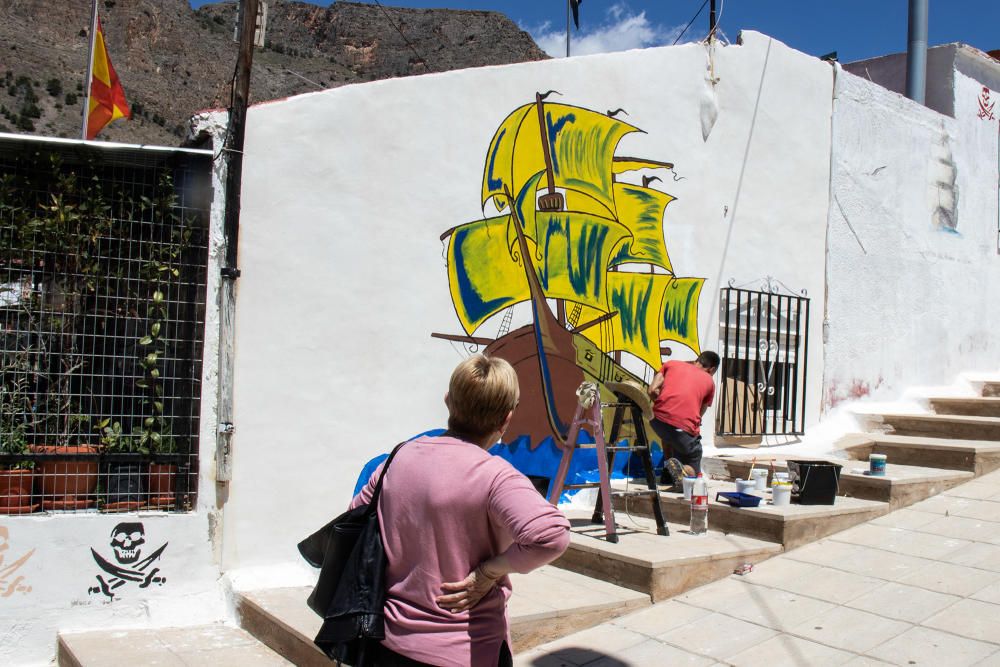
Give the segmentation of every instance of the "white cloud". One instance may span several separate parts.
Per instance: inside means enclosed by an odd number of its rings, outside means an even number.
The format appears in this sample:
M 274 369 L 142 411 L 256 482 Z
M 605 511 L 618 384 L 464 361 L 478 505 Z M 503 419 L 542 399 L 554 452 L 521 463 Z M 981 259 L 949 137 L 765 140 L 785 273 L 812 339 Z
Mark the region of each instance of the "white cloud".
M 645 12 L 633 13 L 625 2 L 617 2 L 606 10 L 603 22 L 593 27 L 596 19 L 593 12 L 587 14 L 588 4 L 581 3 L 581 30 L 573 29 L 571 40 L 571 55 L 586 55 L 672 44 L 682 29 L 678 26 L 662 26 L 651 23 L 646 17 Z M 553 57 L 565 56 L 566 36 L 564 27 L 554 28 L 550 21 L 534 28 L 526 27 L 540 48 Z M 689 41 L 695 38 L 689 34 L 684 36 Z

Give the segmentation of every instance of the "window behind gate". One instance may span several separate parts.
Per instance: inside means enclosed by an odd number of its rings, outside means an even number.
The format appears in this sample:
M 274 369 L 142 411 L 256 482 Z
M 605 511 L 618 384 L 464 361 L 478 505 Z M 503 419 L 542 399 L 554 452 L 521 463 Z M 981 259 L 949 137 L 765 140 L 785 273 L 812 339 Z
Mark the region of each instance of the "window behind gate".
M 57 511 L 189 510 L 195 505 L 207 259 L 207 229 L 211 190 L 211 154 L 193 151 L 98 147 L 5 138 L 0 139 L 0 472 L 17 479 L 16 505 L 0 507 L 0 514 Z
M 768 290 L 757 291 L 728 287 L 720 291 L 720 339 L 721 375 L 716 406 L 716 434 L 723 436 L 762 435 L 801 435 L 804 431 L 804 420 L 808 343 L 809 299 L 804 296 L 782 294 L 768 285 Z

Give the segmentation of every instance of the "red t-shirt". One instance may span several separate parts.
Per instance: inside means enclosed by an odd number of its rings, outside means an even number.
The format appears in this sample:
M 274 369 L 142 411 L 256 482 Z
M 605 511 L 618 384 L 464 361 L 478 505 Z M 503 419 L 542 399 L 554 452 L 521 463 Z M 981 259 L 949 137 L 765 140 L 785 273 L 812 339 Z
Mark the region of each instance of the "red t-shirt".
M 677 361 L 667 361 L 661 369 L 665 379 L 659 395 L 653 402 L 653 412 L 656 419 L 695 436 L 700 435 L 701 413 L 702 406 L 710 406 L 714 398 L 715 386 L 711 375 L 699 366 L 693 363 Z

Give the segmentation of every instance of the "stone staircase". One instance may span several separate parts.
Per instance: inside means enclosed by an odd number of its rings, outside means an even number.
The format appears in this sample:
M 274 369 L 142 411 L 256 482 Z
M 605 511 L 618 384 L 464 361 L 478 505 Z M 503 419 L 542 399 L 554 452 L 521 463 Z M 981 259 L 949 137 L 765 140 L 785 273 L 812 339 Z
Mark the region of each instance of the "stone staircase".
M 740 565 L 757 562 L 919 502 L 1000 467 L 1000 377 L 996 376 L 966 377 L 981 392 L 979 397 L 927 397 L 927 414 L 882 413 L 857 415 L 867 430 L 846 436 L 835 445 L 849 458 L 832 460 L 842 465 L 837 502 L 831 506 L 773 506 L 763 502 L 758 508 L 733 508 L 715 500 L 718 491 L 735 490 L 734 479 L 749 476 L 750 456 L 706 458 L 706 468 L 719 478 L 710 482 L 709 534 L 694 537 L 687 532 L 689 506 L 680 494 L 664 492 L 660 497 L 671 535 L 656 536 L 649 498 L 625 496 L 614 500 L 620 540 L 616 545 L 603 540 L 603 526 L 592 524 L 589 511 L 568 511 L 573 528 L 569 550 L 553 564 L 527 575 L 516 575 L 509 610 L 514 651 L 518 653 L 728 576 Z M 84 667 L 112 664 L 100 650 L 131 650 L 129 664 L 170 665 L 230 664 L 251 665 L 330 665 L 312 642 L 320 621 L 305 605 L 306 587 L 237 592 L 236 601 L 241 627 L 211 626 L 204 628 L 70 634 L 59 634 L 58 664 Z M 203 635 L 217 651 L 234 650 L 244 657 L 233 663 L 220 654 L 197 653 L 191 638 Z M 888 462 L 884 478 L 865 475 L 869 453 L 886 453 Z M 778 471 L 786 469 L 786 462 L 779 457 L 765 463 Z

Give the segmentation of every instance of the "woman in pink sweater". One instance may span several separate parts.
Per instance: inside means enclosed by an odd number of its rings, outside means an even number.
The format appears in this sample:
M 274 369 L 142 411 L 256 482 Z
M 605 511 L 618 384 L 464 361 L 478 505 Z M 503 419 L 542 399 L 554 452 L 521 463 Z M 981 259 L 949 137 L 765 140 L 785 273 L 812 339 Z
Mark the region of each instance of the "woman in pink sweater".
M 509 424 L 519 397 L 516 373 L 505 360 L 476 355 L 461 362 L 452 374 L 445 400 L 449 412 L 448 431 L 438 437 L 419 437 L 400 448 L 383 482 L 378 512 L 388 564 L 386 574 L 385 637 L 375 663 L 381 667 L 430 665 L 464 667 L 484 667 L 511 665 L 506 603 L 511 593 L 510 572 L 526 573 L 559 557 L 569 544 L 569 524 L 564 515 L 543 498 L 529 481 L 507 462 L 486 452 L 501 437 Z M 350 506 L 368 503 L 381 470 L 380 466 Z

